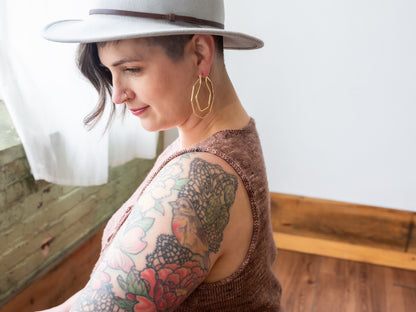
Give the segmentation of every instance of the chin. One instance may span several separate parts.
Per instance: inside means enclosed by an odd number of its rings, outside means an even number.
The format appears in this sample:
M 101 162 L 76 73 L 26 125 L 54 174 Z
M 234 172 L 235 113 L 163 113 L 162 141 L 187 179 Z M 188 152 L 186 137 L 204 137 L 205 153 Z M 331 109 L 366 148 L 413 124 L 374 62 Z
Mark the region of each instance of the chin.
M 143 122 L 141 123 L 143 128 L 147 131 L 152 132 L 156 132 L 162 130 L 157 127 L 153 125 L 150 125 L 146 123 Z
M 171 128 L 173 127 L 168 127 L 162 123 L 152 122 L 150 122 L 146 120 L 141 120 L 141 124 L 143 128 L 147 131 L 152 132 L 156 132 L 166 130 Z

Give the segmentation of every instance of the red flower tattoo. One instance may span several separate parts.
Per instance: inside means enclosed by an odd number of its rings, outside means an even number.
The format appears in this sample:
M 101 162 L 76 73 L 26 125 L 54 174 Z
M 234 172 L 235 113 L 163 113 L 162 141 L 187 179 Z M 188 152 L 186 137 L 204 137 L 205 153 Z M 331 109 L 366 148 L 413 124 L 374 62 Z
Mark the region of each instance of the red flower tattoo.
M 137 303 L 134 306 L 134 312 L 155 312 L 156 310 L 155 304 L 149 299 L 145 297 L 141 296 L 136 296 L 135 300 L 136 300 Z
M 140 277 L 148 282 L 147 286 L 149 294 L 154 300 L 159 311 L 168 311 L 171 307 L 176 306 L 185 300 L 187 296 L 187 294 L 194 290 L 205 278 L 206 271 L 201 269 L 201 264 L 197 262 L 187 262 L 181 266 L 174 264 L 167 264 L 158 266 L 156 270 L 151 268 L 145 270 L 140 273 Z
M 125 289 L 129 290 L 124 300 L 120 298 L 118 306 L 127 310 L 152 312 L 155 311 L 171 311 L 186 299 L 187 295 L 195 289 L 204 279 L 207 272 L 201 268 L 200 262 L 191 261 L 182 265 L 170 264 L 166 264 L 160 265 L 155 268 L 149 268 L 145 269 L 140 272 L 136 271 L 134 281 L 132 273 L 126 280 L 119 279 L 120 286 Z

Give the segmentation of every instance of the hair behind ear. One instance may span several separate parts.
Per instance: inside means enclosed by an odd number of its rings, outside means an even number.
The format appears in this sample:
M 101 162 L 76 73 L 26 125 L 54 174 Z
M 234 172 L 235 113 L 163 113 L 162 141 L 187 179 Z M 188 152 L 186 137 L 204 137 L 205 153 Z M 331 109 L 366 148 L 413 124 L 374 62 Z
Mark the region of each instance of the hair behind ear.
M 224 60 L 224 52 L 223 37 L 221 36 L 214 36 L 213 35 L 216 49 L 216 51 L 218 54 L 221 60 Z

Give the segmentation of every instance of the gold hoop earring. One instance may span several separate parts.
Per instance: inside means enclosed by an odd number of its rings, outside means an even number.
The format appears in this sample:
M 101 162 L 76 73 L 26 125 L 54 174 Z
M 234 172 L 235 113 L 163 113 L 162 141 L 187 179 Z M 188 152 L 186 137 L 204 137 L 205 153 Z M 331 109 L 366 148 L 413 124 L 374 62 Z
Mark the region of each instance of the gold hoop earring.
M 212 81 L 208 76 L 204 77 L 205 81 L 204 83 L 209 93 L 208 102 L 207 106 L 203 108 L 202 109 L 198 99 L 198 97 L 203 83 L 202 80 L 202 75 L 199 75 L 199 76 L 195 83 L 193 84 L 191 98 L 191 104 L 193 112 L 196 116 L 202 119 L 203 119 L 211 113 L 214 101 L 214 90 Z

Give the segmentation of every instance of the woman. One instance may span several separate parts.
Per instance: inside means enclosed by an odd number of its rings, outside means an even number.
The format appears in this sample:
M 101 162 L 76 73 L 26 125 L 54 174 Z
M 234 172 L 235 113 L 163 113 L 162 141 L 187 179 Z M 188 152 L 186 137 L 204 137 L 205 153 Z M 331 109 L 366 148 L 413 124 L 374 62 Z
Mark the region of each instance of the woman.
M 103 236 L 102 251 L 88 284 L 69 300 L 52 311 L 279 311 L 281 287 L 272 270 L 276 252 L 271 229 L 268 188 L 261 148 L 254 122 L 247 114 L 240 102 L 226 71 L 223 56 L 223 48 L 248 49 L 262 47 L 262 42 L 254 37 L 223 30 L 223 0 L 174 0 L 140 1 L 100 0 L 85 21 L 63 21 L 51 24 L 45 30 L 45 38 L 65 42 L 80 42 L 78 66 L 83 73 L 99 91 L 100 97 L 98 108 L 85 121 L 91 126 L 99 119 L 104 108 L 106 92 L 110 93 L 114 104 L 124 105 L 132 114 L 138 117 L 143 127 L 151 132 L 177 127 L 180 137 L 161 154 L 145 181 L 108 223 Z

